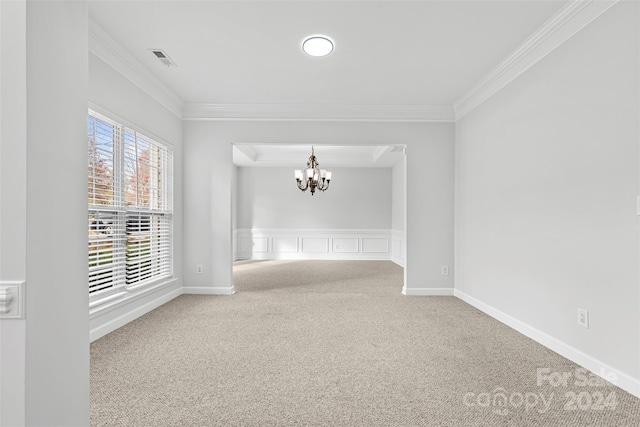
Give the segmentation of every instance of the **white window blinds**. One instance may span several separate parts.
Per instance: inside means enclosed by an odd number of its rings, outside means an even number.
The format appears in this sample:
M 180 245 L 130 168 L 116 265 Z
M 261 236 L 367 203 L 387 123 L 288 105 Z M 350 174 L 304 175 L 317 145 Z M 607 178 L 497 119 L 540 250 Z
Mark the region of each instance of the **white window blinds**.
M 88 120 L 88 143 L 89 247 L 88 251 L 89 273 L 89 292 L 95 296 L 117 290 L 125 290 L 129 287 L 152 282 L 172 275 L 172 219 L 173 197 L 173 156 L 170 148 L 90 110 Z

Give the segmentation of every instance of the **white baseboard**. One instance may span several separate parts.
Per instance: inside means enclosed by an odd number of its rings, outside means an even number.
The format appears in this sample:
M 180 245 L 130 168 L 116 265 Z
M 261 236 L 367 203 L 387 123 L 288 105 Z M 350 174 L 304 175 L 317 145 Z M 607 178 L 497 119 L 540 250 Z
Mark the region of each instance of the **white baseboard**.
M 389 256 L 373 254 L 374 255 L 361 255 L 357 256 L 349 255 L 319 254 L 301 254 L 249 254 L 243 253 L 235 260 L 322 260 L 329 261 L 333 260 L 338 261 L 338 260 L 347 261 L 388 261 L 392 259 Z
M 90 330 L 90 342 L 92 342 L 123 326 L 132 321 L 157 308 L 182 294 L 182 289 L 179 288 L 174 290 L 123 314 Z
M 183 287 L 183 294 L 213 295 L 231 295 L 235 293 L 235 290 L 233 286 L 227 287 Z
M 175 298 L 183 294 L 225 295 L 230 295 L 236 292 L 233 287 L 185 287 L 173 290 L 138 306 L 136 305 L 151 297 L 143 294 L 136 295 L 132 298 L 119 301 L 115 301 L 107 307 L 103 306 L 102 310 L 92 314 L 92 320 L 99 325 L 90 329 L 90 343 L 98 339 L 157 308 Z M 115 312 L 111 316 L 116 315 L 117 317 L 109 319 L 109 312 Z M 163 291 L 160 286 L 156 292 Z M 121 316 L 116 314 L 121 311 Z M 105 321 L 100 320 L 101 316 Z M 132 307 L 128 310 L 127 306 Z
M 597 359 L 551 336 L 489 305 L 484 303 L 469 295 L 461 291 L 456 289 L 454 295 L 458 298 L 475 307 L 481 311 L 526 336 L 566 358 L 585 368 L 598 376 L 603 377 L 613 374 L 616 379 L 615 385 L 639 398 L 640 396 L 640 380 L 609 366 Z
M 412 296 L 454 296 L 454 288 L 403 288 L 402 293 L 403 295 Z
M 402 259 L 396 258 L 392 256 L 390 260 L 399 266 L 404 268 L 405 266 L 404 259 Z

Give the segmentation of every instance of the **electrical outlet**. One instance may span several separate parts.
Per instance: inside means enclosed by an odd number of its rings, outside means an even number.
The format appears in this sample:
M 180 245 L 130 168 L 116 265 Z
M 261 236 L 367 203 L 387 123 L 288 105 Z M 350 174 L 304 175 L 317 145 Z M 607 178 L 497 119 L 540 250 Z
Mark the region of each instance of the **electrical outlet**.
M 441 269 L 441 275 L 445 276 L 449 275 L 449 267 L 447 266 L 442 266 Z
M 577 308 L 577 324 L 581 326 L 588 329 L 589 327 L 589 311 L 581 308 Z
M 202 274 L 203 272 L 203 266 L 201 265 L 197 265 L 196 268 L 196 273 L 198 274 Z

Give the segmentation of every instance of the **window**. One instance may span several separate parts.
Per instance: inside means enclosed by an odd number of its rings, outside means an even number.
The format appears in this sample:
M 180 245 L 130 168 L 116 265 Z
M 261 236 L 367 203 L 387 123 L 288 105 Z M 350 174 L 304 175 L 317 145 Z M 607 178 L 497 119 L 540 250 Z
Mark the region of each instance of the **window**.
M 172 276 L 172 250 L 173 156 L 170 148 L 150 138 L 89 110 L 88 125 L 88 239 L 89 292 L 95 297 L 100 298 L 141 285 Z

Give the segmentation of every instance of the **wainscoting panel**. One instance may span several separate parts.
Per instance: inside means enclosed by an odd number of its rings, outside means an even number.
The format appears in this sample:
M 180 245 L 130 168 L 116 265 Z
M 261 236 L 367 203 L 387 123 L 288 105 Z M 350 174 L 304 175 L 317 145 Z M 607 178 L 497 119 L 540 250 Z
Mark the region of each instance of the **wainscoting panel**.
M 405 254 L 406 250 L 406 242 L 404 232 L 399 230 L 392 230 L 391 247 L 391 259 L 397 264 L 403 267 L 405 266 L 405 262 L 406 256 Z
M 244 236 L 239 239 L 238 247 L 239 245 L 239 252 L 265 253 L 268 252 L 268 239 L 264 237 L 244 237 Z
M 234 246 L 238 250 L 235 254 L 235 259 L 346 259 L 391 260 L 404 267 L 403 247 L 404 237 L 403 232 L 388 230 L 342 230 L 282 229 L 236 229 L 233 234 L 235 239 Z
M 362 238 L 363 248 L 363 253 L 389 253 L 389 237 L 385 238 Z
M 329 238 L 318 238 L 302 237 L 302 253 L 329 253 Z
M 359 253 L 359 238 L 332 238 L 332 252 L 337 253 Z
M 275 253 L 298 253 L 298 238 L 294 237 L 272 237 L 272 251 Z

